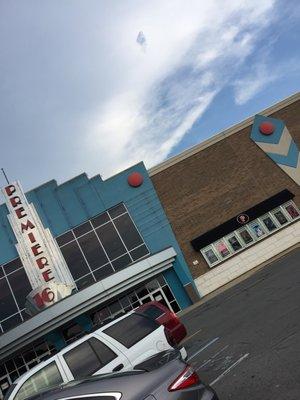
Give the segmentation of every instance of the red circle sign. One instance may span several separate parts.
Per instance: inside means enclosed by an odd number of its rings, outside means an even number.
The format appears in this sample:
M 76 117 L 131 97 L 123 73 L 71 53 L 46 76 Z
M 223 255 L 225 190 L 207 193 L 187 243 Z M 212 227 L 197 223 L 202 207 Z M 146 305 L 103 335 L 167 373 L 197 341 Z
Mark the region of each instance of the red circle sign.
M 270 122 L 264 121 L 266 122 L 262 122 L 259 127 L 260 132 L 264 135 L 271 135 L 275 130 L 275 126 Z
M 137 172 L 134 172 L 130 174 L 127 179 L 129 185 L 133 187 L 137 187 L 141 185 L 142 184 L 144 179 L 142 175 L 141 174 Z

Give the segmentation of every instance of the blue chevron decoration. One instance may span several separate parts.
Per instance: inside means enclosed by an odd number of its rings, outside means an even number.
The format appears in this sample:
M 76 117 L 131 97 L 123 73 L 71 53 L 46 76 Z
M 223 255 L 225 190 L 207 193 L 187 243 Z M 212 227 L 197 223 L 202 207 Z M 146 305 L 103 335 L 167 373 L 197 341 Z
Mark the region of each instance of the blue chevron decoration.
M 300 153 L 298 148 L 283 121 L 269 117 L 267 117 L 260 115 L 256 115 L 254 121 L 250 136 L 250 137 L 266 154 L 269 157 L 286 173 L 300 186 Z

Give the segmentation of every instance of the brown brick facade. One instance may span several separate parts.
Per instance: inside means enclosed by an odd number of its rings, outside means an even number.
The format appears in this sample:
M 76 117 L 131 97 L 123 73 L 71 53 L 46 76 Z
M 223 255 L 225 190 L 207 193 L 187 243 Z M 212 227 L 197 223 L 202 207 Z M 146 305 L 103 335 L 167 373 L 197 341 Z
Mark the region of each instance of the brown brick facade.
M 228 220 L 243 211 L 268 198 L 284 189 L 288 189 L 295 194 L 295 202 L 300 207 L 300 187 L 291 179 L 269 158 L 250 140 L 251 125 L 232 134 L 220 140 L 190 156 L 158 172 L 152 174 L 151 178 L 193 275 L 195 278 L 208 271 L 209 269 L 201 253 L 194 251 L 190 243 L 191 240 Z M 284 121 L 288 129 L 300 148 L 300 99 L 291 104 L 268 115 Z M 193 265 L 193 260 L 199 260 L 199 265 Z

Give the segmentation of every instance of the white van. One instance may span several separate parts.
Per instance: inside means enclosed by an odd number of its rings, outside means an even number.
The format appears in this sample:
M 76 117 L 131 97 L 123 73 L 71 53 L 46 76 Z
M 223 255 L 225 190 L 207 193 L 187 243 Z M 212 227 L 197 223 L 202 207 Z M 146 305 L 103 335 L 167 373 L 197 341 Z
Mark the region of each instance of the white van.
M 151 319 L 132 311 L 125 315 L 71 344 L 47 360 L 39 364 L 16 380 L 5 395 L 5 400 L 23 400 L 48 387 L 54 386 L 84 377 L 108 372 L 129 370 L 149 357 L 164 350 L 172 348 L 168 341 L 168 334 L 166 334 L 165 327 Z M 181 352 L 184 359 L 187 355 L 186 351 L 182 347 Z

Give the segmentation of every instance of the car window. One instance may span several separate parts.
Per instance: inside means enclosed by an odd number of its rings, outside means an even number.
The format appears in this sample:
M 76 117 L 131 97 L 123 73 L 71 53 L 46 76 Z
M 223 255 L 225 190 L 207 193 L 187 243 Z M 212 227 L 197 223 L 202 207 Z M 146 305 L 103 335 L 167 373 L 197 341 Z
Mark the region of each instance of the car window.
M 127 317 L 117 322 L 103 331 L 106 334 L 110 336 L 118 341 L 126 347 L 129 348 L 157 329 L 160 325 L 153 320 L 142 315 L 136 314 L 132 314 Z
M 64 358 L 74 377 L 76 379 L 84 377 L 91 375 L 103 367 L 109 362 L 118 356 L 104 344 L 95 338 L 91 338 L 72 349 L 64 354 Z
M 155 319 L 159 317 L 164 314 L 164 311 L 154 306 L 150 306 L 144 309 L 145 310 L 139 311 L 137 309 L 137 312 L 142 312 L 140 313 L 144 314 L 153 319 Z
M 107 346 L 102 342 L 96 338 L 92 337 L 89 341 L 94 351 L 97 355 L 101 362 L 102 366 L 104 366 L 110 362 L 117 357 L 117 354 L 116 354 Z
M 48 387 L 54 386 L 63 383 L 62 377 L 55 362 L 51 362 L 51 363 L 32 375 L 28 380 L 24 382 L 15 396 L 15 400 L 22 400 L 31 396 Z

